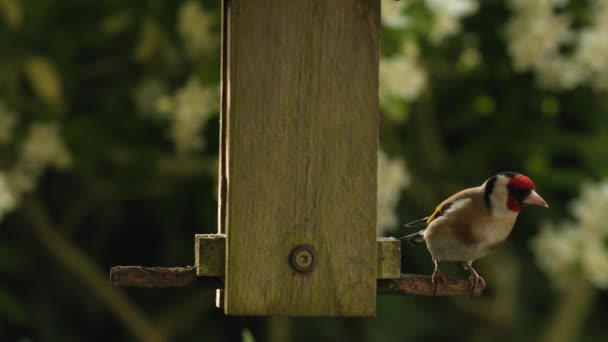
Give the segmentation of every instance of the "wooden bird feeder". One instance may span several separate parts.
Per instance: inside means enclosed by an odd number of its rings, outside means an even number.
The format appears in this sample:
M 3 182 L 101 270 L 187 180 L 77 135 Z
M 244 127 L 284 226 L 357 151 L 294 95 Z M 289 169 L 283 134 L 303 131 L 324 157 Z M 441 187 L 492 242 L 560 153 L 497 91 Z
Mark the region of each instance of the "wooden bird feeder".
M 229 315 L 347 316 L 367 317 L 376 315 L 376 293 L 431 295 L 431 284 L 429 276 L 401 274 L 400 242 L 392 238 L 375 238 L 376 224 L 378 126 L 379 115 L 378 86 L 380 19 L 380 0 L 315 0 L 295 1 L 273 0 L 223 0 L 222 29 L 222 71 L 219 218 L 218 234 L 195 235 L 195 266 L 178 268 L 114 267 L 111 272 L 111 283 L 125 286 L 172 287 L 196 284 L 218 289 L 218 305 Z M 440 286 L 438 295 L 465 295 L 469 293 L 467 280 L 449 280 L 447 286 Z

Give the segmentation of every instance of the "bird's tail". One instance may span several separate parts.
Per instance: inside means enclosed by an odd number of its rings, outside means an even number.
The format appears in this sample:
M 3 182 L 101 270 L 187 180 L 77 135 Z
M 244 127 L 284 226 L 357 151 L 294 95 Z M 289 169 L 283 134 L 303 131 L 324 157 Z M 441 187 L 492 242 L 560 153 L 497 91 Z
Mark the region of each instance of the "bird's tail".
M 426 228 L 428 225 L 428 221 L 429 217 L 428 216 L 421 219 L 414 221 L 408 223 L 403 226 L 406 228 Z
M 420 231 L 397 238 L 400 240 L 404 240 L 413 245 L 414 244 L 421 244 L 425 242 L 423 234 L 424 230 L 420 230 Z

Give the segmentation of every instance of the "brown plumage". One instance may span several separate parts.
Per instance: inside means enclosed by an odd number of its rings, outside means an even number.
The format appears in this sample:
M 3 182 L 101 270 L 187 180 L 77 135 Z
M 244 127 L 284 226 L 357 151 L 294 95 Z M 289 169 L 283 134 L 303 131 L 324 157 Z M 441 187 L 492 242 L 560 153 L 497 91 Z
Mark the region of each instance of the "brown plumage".
M 435 270 L 432 277 L 434 294 L 437 290 L 438 282 L 445 283 L 446 279 L 439 269 L 439 261 L 462 261 L 466 270 L 470 272 L 471 295 L 479 284 L 485 285 L 484 279 L 476 272 L 472 266 L 473 261 L 486 255 L 504 243 L 513 228 L 519 211 L 529 204 L 538 205 L 547 207 L 546 203 L 535 191 L 534 183 L 527 177 L 518 173 L 508 172 L 502 172 L 490 178 L 480 186 L 461 191 L 451 196 L 440 204 L 431 215 L 423 219 L 406 224 L 406 227 L 425 228 L 417 232 L 401 238 L 416 242 L 425 242 L 435 265 Z

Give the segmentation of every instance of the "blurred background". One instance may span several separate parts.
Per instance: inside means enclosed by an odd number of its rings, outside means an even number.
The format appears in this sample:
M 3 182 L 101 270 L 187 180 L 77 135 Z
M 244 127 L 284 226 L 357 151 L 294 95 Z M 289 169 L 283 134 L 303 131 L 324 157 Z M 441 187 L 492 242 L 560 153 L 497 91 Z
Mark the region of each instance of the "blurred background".
M 514 170 L 530 175 L 551 209 L 529 208 L 521 214 L 508 244 L 477 263 L 489 286 L 481 298 L 378 297 L 377 319 L 310 319 L 225 317 L 214 305 L 215 291 L 193 287 L 176 290 L 118 288 L 109 286 L 108 272 L 114 265 L 180 266 L 193 264 L 193 234 L 217 231 L 217 187 L 220 1 L 150 1 L 0 0 L 0 340 L 5 341 L 322 341 L 469 340 L 607 341 L 608 333 L 608 141 L 608 1 L 596 0 L 382 0 L 381 135 L 379 159 L 378 236 L 401 236 L 403 223 L 428 215 L 439 201 L 463 187 L 477 186 L 497 171 Z M 424 246 L 403 246 L 404 272 L 431 274 L 433 265 Z M 458 263 L 447 263 L 441 268 L 451 277 L 467 277 Z

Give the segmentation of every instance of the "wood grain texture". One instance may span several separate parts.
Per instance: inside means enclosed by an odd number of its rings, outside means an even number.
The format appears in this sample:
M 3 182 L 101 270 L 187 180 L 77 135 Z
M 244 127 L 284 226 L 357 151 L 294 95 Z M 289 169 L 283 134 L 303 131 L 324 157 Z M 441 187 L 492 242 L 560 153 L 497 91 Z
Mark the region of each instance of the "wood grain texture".
M 153 267 L 129 266 L 115 266 L 110 271 L 110 284 L 118 286 L 149 287 L 154 288 L 182 287 L 193 283 L 197 281 L 197 276 L 194 267 L 175 267 L 171 268 Z
M 385 294 L 408 295 L 433 296 L 432 285 L 430 276 L 414 274 L 401 274 L 400 279 L 392 279 L 378 280 L 378 293 Z M 470 295 L 469 283 L 468 279 L 447 279 L 447 285 L 438 285 L 437 296 L 466 296 Z M 484 288 L 481 285 L 477 287 L 474 296 L 480 296 Z
M 220 131 L 220 146 L 218 162 L 218 234 L 225 234 L 226 230 L 225 226 L 226 212 L 227 180 L 227 126 L 229 82 L 228 75 L 228 23 L 228 16 L 227 4 L 229 0 L 222 0 L 222 4 L 221 23 L 222 27 L 221 32 L 221 38 L 222 42 L 221 47 L 220 94 L 220 117 L 219 121 Z
M 195 234 L 195 265 L 198 276 L 224 277 L 225 263 L 225 252 L 226 234 Z M 400 248 L 401 244 L 400 240 L 390 237 L 376 237 L 377 251 L 376 255 L 377 261 L 377 279 L 396 279 L 400 277 L 401 261 L 401 252 Z
M 116 266 L 111 269 L 110 276 L 111 285 L 150 288 L 168 288 L 183 287 L 195 284 L 204 288 L 217 289 L 218 295 L 216 305 L 221 308 L 223 307 L 223 296 L 219 294 L 223 291 L 224 283 L 220 277 L 197 277 L 195 267 L 175 267 L 171 268 L 130 266 Z M 379 294 L 433 296 L 430 276 L 411 274 L 402 274 L 396 279 L 379 279 L 377 289 Z M 437 296 L 470 296 L 469 283 L 467 279 L 448 279 L 447 285 L 438 288 Z M 475 293 L 475 297 L 481 295 L 484 288 L 480 286 Z
M 227 12 L 227 98 L 227 155 L 226 227 L 228 236 L 225 299 L 225 313 L 232 315 L 352 316 L 374 316 L 376 303 L 376 248 L 375 241 L 378 120 L 379 0 L 309 0 L 295 1 L 273 0 L 231 0 L 224 2 Z M 296 273 L 289 265 L 289 252 L 300 243 L 315 247 L 318 264 L 311 273 Z
M 401 271 L 401 241 L 394 238 L 377 237 L 376 239 L 377 243 L 377 279 L 395 279 L 400 277 Z
M 225 271 L 225 249 L 226 239 L 224 234 L 195 234 L 195 260 L 196 274 L 199 276 L 203 276 L 224 277 Z

